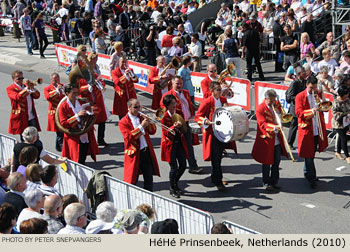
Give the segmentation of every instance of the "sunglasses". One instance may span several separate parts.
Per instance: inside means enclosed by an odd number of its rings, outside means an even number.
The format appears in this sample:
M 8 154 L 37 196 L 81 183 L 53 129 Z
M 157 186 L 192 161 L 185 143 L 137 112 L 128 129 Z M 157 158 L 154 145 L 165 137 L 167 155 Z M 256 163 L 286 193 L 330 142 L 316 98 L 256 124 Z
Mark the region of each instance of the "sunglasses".
M 25 78 L 23 77 L 18 77 L 15 79 L 19 80 L 23 80 Z
M 133 108 L 138 109 L 142 106 L 133 106 Z
M 218 71 L 216 70 L 211 70 L 213 71 L 209 71 L 209 72 L 213 73 Z
M 221 92 L 223 90 L 220 88 L 218 88 L 214 90 Z

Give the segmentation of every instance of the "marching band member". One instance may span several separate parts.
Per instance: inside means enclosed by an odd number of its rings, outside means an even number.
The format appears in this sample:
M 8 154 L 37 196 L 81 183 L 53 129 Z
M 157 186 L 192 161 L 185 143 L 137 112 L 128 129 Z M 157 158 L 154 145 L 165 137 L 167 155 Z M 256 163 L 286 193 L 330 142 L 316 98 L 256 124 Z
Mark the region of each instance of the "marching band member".
M 94 134 L 94 128 L 92 127 L 88 132 L 80 135 L 72 135 L 65 133 L 64 134 L 63 146 L 62 151 L 62 156 L 84 165 L 87 155 L 90 154 L 93 160 L 96 161 L 96 155 L 99 154 L 99 151 Z M 67 97 L 67 99 L 60 105 L 59 110 L 59 115 L 60 123 L 64 128 L 69 129 L 79 129 L 82 122 L 82 117 L 88 114 L 88 106 L 84 109 L 82 101 L 78 100 L 79 89 L 76 85 L 70 84 L 64 85 L 64 91 Z
M 62 147 L 64 135 L 64 133 L 59 130 L 56 125 L 55 120 L 55 115 L 57 106 L 59 103 L 64 97 L 64 92 L 63 88 L 64 84 L 60 82 L 60 77 L 58 73 L 52 73 L 51 76 L 51 84 L 48 86 L 44 88 L 44 95 L 49 104 L 48 111 L 48 116 L 47 131 L 56 132 L 56 150 L 60 152 L 62 151 Z
M 24 86 L 23 75 L 21 70 L 17 70 L 12 73 L 13 84 L 12 84 L 6 88 L 7 94 L 10 99 L 11 103 L 11 112 L 8 132 L 11 134 L 22 134 L 25 128 L 29 126 L 35 126 L 39 132 L 41 130 L 34 103 L 34 99 L 39 99 L 41 93 L 34 87 L 34 83 L 28 80 Z M 24 141 L 23 140 L 22 135 L 20 140 Z
M 95 83 L 94 85 L 87 83 L 85 79 L 80 79 L 79 83 L 80 85 L 80 96 L 88 99 L 91 104 L 93 104 L 93 107 L 96 118 L 95 124 L 98 124 L 98 130 L 97 139 L 98 145 L 103 146 L 108 146 L 104 139 L 105 133 L 105 123 L 108 117 L 108 113 L 106 109 L 103 93 L 105 90 L 105 84 L 101 78 L 101 74 L 99 68 L 97 64 L 98 54 L 93 52 L 88 55 L 88 60 L 92 69 L 94 72 Z
M 227 106 L 227 99 L 221 96 L 222 89 L 220 83 L 215 81 L 212 81 L 209 88 L 210 88 L 212 95 L 204 100 L 200 105 L 195 117 L 196 122 L 203 128 L 203 157 L 204 161 L 211 161 L 212 169 L 211 180 L 216 186 L 219 191 L 224 191 L 226 188 L 222 180 L 223 176 L 222 174 L 221 165 L 222 155 L 225 148 L 225 143 L 219 141 L 215 136 L 213 132 L 213 129 L 210 123 L 212 121 L 214 112 L 217 107 Z
M 132 98 L 137 99 L 135 88 L 133 84 L 138 82 L 138 78 L 133 72 L 133 70 L 128 67 L 128 62 L 126 58 L 122 57 L 119 60 L 119 67 L 112 71 L 112 79 L 114 83 L 115 94 L 114 97 L 113 109 L 112 114 L 118 115 L 120 119 L 124 117 L 128 112 L 127 101 Z
M 277 185 L 279 177 L 279 166 L 281 159 L 281 155 L 288 156 L 285 148 L 280 126 L 277 122 L 276 116 L 279 116 L 276 111 L 281 115 L 281 109 L 277 100 L 276 102 L 277 93 L 272 89 L 270 89 L 265 92 L 265 100 L 256 108 L 257 128 L 257 132 L 255 142 L 252 151 L 252 157 L 258 162 L 262 164 L 262 169 L 263 185 L 266 191 L 270 191 L 281 188 Z
M 217 68 L 215 64 L 208 64 L 207 69 L 207 75 L 201 82 L 201 89 L 203 94 L 203 98 L 207 98 L 211 96 L 212 93 L 211 92 L 209 88 L 212 81 L 216 81 L 217 79 Z
M 148 118 L 142 118 L 139 113 L 140 108 L 140 104 L 138 100 L 132 98 L 127 102 L 128 112 L 119 122 L 119 127 L 124 139 L 125 152 L 124 157 L 124 181 L 131 184 L 137 184 L 139 174 L 143 174 L 144 182 L 144 189 L 151 191 L 153 191 L 153 175 L 161 176 L 160 175 L 158 164 L 154 150 L 149 135 L 154 135 L 156 132 L 156 128 L 155 124 L 151 124 Z
M 317 77 L 312 76 L 307 79 L 306 89 L 297 95 L 295 99 L 295 112 L 298 118 L 298 129 L 299 133 L 298 140 L 298 156 L 305 158 L 304 175 L 310 184 L 311 188 L 315 188 L 317 179 L 314 161 L 315 153 L 317 149 L 321 152 L 327 148 L 328 142 L 325 123 L 323 113 L 319 111 L 316 102 L 316 97 L 314 96 L 323 97 L 318 93 L 317 86 Z M 319 135 L 319 127 L 322 127 L 323 141 Z M 319 113 L 320 125 L 318 124 L 317 115 Z
M 176 113 L 180 114 L 182 113 L 188 127 L 188 122 L 191 117 L 194 116 L 195 112 L 190 96 L 189 91 L 183 89 L 183 81 L 181 76 L 174 76 L 172 79 L 172 89 L 163 95 L 162 99 L 160 103 L 161 107 L 164 108 L 163 100 L 166 95 L 173 95 L 176 99 Z M 189 129 L 185 134 L 185 137 L 187 145 L 189 157 L 188 159 L 189 165 L 189 172 L 193 174 L 198 174 L 202 173 L 203 169 L 197 166 L 197 162 L 194 155 L 193 145 L 198 145 L 199 143 L 198 135 L 192 135 L 192 133 Z
M 170 80 L 172 76 L 171 75 L 163 74 L 161 77 L 160 75 L 163 71 L 166 66 L 166 61 L 164 57 L 165 56 L 158 56 L 157 59 L 157 65 L 150 70 L 150 74 L 148 78 L 148 85 L 154 85 L 152 103 L 151 109 L 157 110 L 160 106 L 160 101 L 163 95 L 169 91 L 171 89 L 172 85 Z M 159 85 L 162 82 L 166 82 L 164 81 L 169 81 L 169 83 L 170 84 L 166 85 L 162 90 Z
M 186 169 L 186 158 L 188 158 L 188 151 L 186 142 L 184 134 L 181 130 L 182 125 L 180 121 L 173 122 L 173 116 L 176 112 L 176 98 L 172 95 L 166 95 L 163 99 L 163 103 L 167 110 L 162 118 L 161 123 L 169 128 L 175 132 L 175 136 L 168 130 L 162 128 L 161 151 L 161 160 L 169 163 L 170 167 L 169 177 L 170 183 L 170 195 L 176 198 L 180 198 L 182 191 L 178 185 L 179 180 L 185 171 Z M 179 114 L 182 116 L 184 114 Z

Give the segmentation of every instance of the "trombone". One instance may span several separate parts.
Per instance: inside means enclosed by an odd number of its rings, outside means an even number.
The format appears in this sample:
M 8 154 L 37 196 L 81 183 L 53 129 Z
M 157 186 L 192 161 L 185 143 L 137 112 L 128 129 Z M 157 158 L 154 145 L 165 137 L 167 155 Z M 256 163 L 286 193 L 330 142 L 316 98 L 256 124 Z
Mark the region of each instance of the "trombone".
M 291 159 L 292 159 L 292 162 L 295 162 L 295 160 L 292 153 L 289 145 L 287 139 L 283 130 L 282 122 L 285 123 L 286 123 L 290 122 L 293 118 L 294 117 L 290 114 L 286 114 L 282 106 L 281 105 L 279 100 L 278 99 L 278 103 L 276 106 L 280 106 L 281 112 L 281 116 L 276 112 L 275 108 L 275 104 L 274 106 L 272 106 L 277 122 L 277 123 L 280 128 L 280 129 L 284 143 L 285 147 L 286 146 Z
M 320 100 L 320 98 L 317 92 L 315 94 L 314 90 L 313 93 L 316 103 L 316 108 L 318 108 L 318 110 L 316 110 L 315 114 L 317 122 L 318 130 L 319 135 L 322 141 L 324 140 L 323 132 L 320 115 L 320 111 L 323 112 L 327 112 L 331 109 L 332 105 L 332 102 L 324 100 Z
M 171 134 L 176 135 L 176 132 L 172 129 L 163 124 L 160 121 L 156 120 L 160 118 L 158 116 L 157 119 L 155 119 L 148 115 L 140 111 L 139 110 L 139 114 L 144 117 L 148 119 L 153 123 L 156 124 L 165 130 L 169 131 Z M 147 112 L 148 111 L 152 113 L 157 114 L 152 109 L 146 108 Z M 145 108 L 144 106 L 141 106 L 141 108 Z M 164 116 L 164 113 L 163 114 Z

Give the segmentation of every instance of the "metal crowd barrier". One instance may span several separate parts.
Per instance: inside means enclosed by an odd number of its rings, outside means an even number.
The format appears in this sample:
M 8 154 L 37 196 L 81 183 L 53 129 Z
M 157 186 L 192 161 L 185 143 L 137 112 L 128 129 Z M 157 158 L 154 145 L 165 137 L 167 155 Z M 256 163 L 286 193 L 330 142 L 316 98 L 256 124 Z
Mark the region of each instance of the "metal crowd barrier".
M 156 214 L 155 221 L 170 218 L 176 219 L 179 225 L 179 230 L 181 234 L 209 234 L 214 222 L 213 216 L 206 212 L 186 205 L 159 195 L 145 190 L 136 186 L 129 184 L 109 176 L 105 176 L 106 182 L 109 189 L 109 200 L 113 202 L 118 210 L 127 209 L 134 209 L 139 205 L 145 203 L 150 205 L 155 210 Z
M 16 139 L 0 133 L 0 162 L 1 166 L 2 166 L 6 165 L 9 159 L 12 158 L 13 149 L 15 144 L 17 140 Z
M 225 220 L 225 221 L 221 222 L 224 224 L 230 229 L 232 230 L 233 234 L 262 234 L 258 232 L 251 229 L 249 229 L 238 224 Z

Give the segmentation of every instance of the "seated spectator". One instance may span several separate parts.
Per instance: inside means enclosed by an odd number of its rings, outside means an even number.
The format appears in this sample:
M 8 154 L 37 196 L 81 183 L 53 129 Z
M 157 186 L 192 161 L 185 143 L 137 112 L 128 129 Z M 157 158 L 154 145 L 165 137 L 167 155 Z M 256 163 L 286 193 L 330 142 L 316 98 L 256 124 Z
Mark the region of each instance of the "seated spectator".
M 123 230 L 124 234 L 138 234 L 140 227 L 140 225 L 142 221 L 142 217 L 140 213 L 136 211 L 130 211 L 126 213 L 125 214 L 121 221 L 121 227 Z
M 293 10 L 294 9 L 289 9 L 287 13 L 287 17 L 286 24 L 290 25 L 292 33 L 293 32 L 297 32 L 299 29 L 298 21 L 295 18 L 295 14 Z
M 222 223 L 218 223 L 214 225 L 213 226 L 211 229 L 211 234 L 232 234 L 232 232 L 228 229 L 226 225 Z
M 304 32 L 301 34 L 300 49 L 300 59 L 304 59 L 306 57 L 307 53 L 311 53 L 313 56 L 315 53 L 315 48 L 314 44 L 310 41 L 310 37 L 309 37 L 308 33 Z
M 60 222 L 58 218 L 60 214 L 61 215 L 63 207 L 63 204 L 60 196 L 56 195 L 50 195 L 45 199 L 44 206 L 44 213 L 41 218 L 47 221 L 48 225 L 47 230 L 48 230 L 48 234 L 57 234 L 59 230 L 63 228 L 64 226 L 61 221 Z
M 150 230 L 149 231 L 150 225 L 150 221 L 153 220 L 154 220 L 155 212 L 151 206 L 147 204 L 142 204 L 138 206 L 135 209 L 141 213 L 143 219 L 140 225 L 140 229 L 139 232 L 146 234 L 148 234 Z
M 334 97 L 335 99 L 338 94 L 338 89 L 341 85 L 343 81 L 344 77 L 344 73 L 340 68 L 336 69 L 335 74 L 333 76 L 334 88 L 333 88 L 336 92 L 335 97 Z
M 345 33 L 342 39 L 342 43 L 341 48 L 342 51 L 349 48 L 347 46 L 347 41 L 349 41 L 350 39 L 350 27 L 348 24 L 345 29 Z
M 70 203 L 64 210 L 64 218 L 67 225 L 58 232 L 57 234 L 85 234 L 84 226 L 85 227 L 87 223 L 87 216 L 86 212 L 85 207 L 83 204 L 79 203 Z
M 284 80 L 285 85 L 286 84 L 290 84 L 294 79 L 295 81 L 296 75 L 296 73 L 293 66 L 294 65 L 290 65 L 287 70 L 286 73 Z
M 314 16 L 316 17 L 319 16 L 323 13 L 324 8 L 322 2 L 322 0 L 315 0 L 312 10 L 313 17 Z
M 33 190 L 28 192 L 25 196 L 25 201 L 28 206 L 28 208 L 24 208 L 20 213 L 18 217 L 16 227 L 17 231 L 20 231 L 20 228 L 21 222 L 32 218 L 41 218 L 40 210 L 43 208 L 45 198 L 43 194 L 40 190 L 36 189 Z
M 45 166 L 40 174 L 42 185 L 40 185 L 38 189 L 42 191 L 42 193 L 46 196 L 52 195 L 56 195 L 60 196 L 60 195 L 57 190 L 54 187 L 58 180 L 58 172 L 55 165 L 48 165 L 46 166 Z
M 22 136 L 24 140 L 24 142 L 15 144 L 13 151 L 14 152 L 11 165 L 11 170 L 12 172 L 17 171 L 18 166 L 20 165 L 19 162 L 19 155 L 21 151 L 24 147 L 29 146 L 29 145 L 37 147 L 38 151 L 38 155 L 36 161 L 37 163 L 41 159 L 47 163 L 52 164 L 59 164 L 64 163 L 67 159 L 68 158 L 63 158 L 61 157 L 57 159 L 53 158 L 47 154 L 45 150 L 43 148 L 42 144 L 39 144 L 40 141 L 37 142 L 38 136 L 38 132 L 36 128 L 31 126 L 29 126 L 23 131 Z
M 344 74 L 350 74 L 350 53 L 349 51 L 345 51 L 347 52 L 344 52 L 342 56 L 343 56 L 343 61 L 340 66 L 339 68 L 342 70 L 343 70 Z
M 114 206 L 112 202 L 106 201 L 99 204 L 96 210 L 96 215 L 97 219 L 90 222 L 88 226 L 86 228 L 86 233 L 89 234 L 112 234 L 111 230 L 114 226 L 114 218 L 117 214 L 117 210 Z
M 9 175 L 10 166 L 0 167 L 0 206 L 3 202 L 3 200 L 6 193 L 7 192 L 10 190 L 7 186 L 7 179 Z
M 42 171 L 42 166 L 38 164 L 29 164 L 26 169 L 25 174 L 27 180 L 26 185 L 27 183 L 27 187 L 23 194 L 25 194 L 29 191 L 31 191 L 38 188 L 41 184 L 41 179 L 40 174 Z
M 318 89 L 323 91 L 323 93 L 326 92 L 333 93 L 331 94 L 336 94 L 335 90 L 334 89 L 334 84 L 332 76 L 329 75 L 329 71 L 327 67 L 328 66 L 322 66 L 318 75 L 317 74 L 318 84 L 317 82 Z
M 317 47 L 315 51 L 317 55 L 321 55 L 321 54 L 323 50 L 328 48 L 330 51 L 332 59 L 333 57 L 335 60 L 339 60 L 340 58 L 340 48 L 338 44 L 334 42 L 334 36 L 332 32 L 328 32 L 326 37 L 326 41 L 325 41 L 318 47 Z
M 3 202 L 9 203 L 13 205 L 17 212 L 17 216 L 22 210 L 23 209 L 28 207 L 24 199 L 24 193 L 23 193 L 26 188 L 26 180 L 23 174 L 16 172 L 12 172 L 7 179 L 7 183 L 9 188 L 12 190 L 4 196 Z
M 38 155 L 38 149 L 34 146 L 25 146 L 21 151 L 19 155 L 19 162 L 20 164 L 17 170 L 17 172 L 19 172 L 25 176 L 26 167 L 30 164 L 35 163 Z
M 324 59 L 318 63 L 318 69 L 319 67 L 320 71 L 323 66 L 327 66 L 329 72 L 327 73 L 331 76 L 333 76 L 335 69 L 338 65 L 337 61 L 333 58 L 331 58 L 331 50 L 328 48 L 327 48 L 322 51 L 322 55 Z
M 167 60 L 167 62 L 171 62 L 169 61 L 175 56 L 182 57 L 185 51 L 185 49 L 183 43 L 183 39 L 182 41 L 181 37 L 174 37 L 172 40 L 172 46 L 168 51 L 168 56 L 169 60 Z
M 16 225 L 17 214 L 15 209 L 12 204 L 6 203 L 4 203 L 0 205 L 0 234 L 11 234 L 14 226 Z
M 167 219 L 163 221 L 158 221 L 154 223 L 153 224 L 151 228 L 151 234 L 179 234 L 179 229 L 177 221 L 174 219 Z
M 172 44 L 172 39 L 175 37 L 174 32 L 174 28 L 172 26 L 168 26 L 166 29 L 166 33 L 167 34 L 163 35 L 161 42 L 161 46 L 162 48 L 166 48 L 168 50 L 172 47 L 173 43 Z
M 48 225 L 47 221 L 44 220 L 39 218 L 32 218 L 22 222 L 20 226 L 20 233 L 23 234 L 47 234 L 48 230 Z

